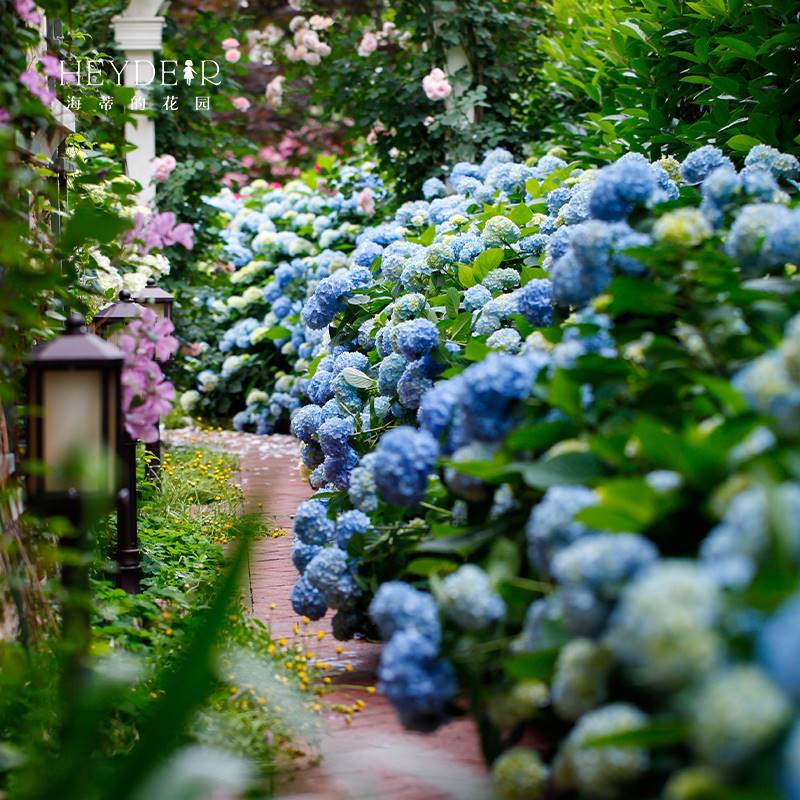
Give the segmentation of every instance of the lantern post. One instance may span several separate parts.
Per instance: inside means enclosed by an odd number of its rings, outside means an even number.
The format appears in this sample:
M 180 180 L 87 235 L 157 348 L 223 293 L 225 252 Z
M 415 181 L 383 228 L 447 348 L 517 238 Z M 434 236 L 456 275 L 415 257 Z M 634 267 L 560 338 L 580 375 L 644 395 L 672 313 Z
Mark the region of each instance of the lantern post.
M 28 399 L 27 439 L 27 458 L 37 468 L 27 470 L 26 485 L 29 508 L 47 517 L 65 517 L 70 523 L 69 556 L 62 569 L 62 582 L 66 591 L 63 608 L 64 639 L 71 663 L 78 670 L 89 648 L 90 627 L 88 526 L 111 507 L 121 486 L 117 458 L 121 426 L 120 415 L 122 352 L 115 346 L 88 332 L 80 315 L 70 314 L 63 334 L 34 348 L 26 359 Z
M 150 278 L 145 289 L 137 296 L 136 301 L 144 307 L 152 309 L 159 318 L 173 320 L 173 310 L 174 298 L 171 294 L 156 286 L 155 281 Z M 160 426 L 158 426 L 156 441 L 145 443 L 145 449 L 149 455 L 146 466 L 147 475 L 152 482 L 156 483 L 160 480 L 161 453 Z
M 120 431 L 119 455 L 122 467 L 122 483 L 124 488 L 117 506 L 117 560 L 118 564 L 117 585 L 132 595 L 140 592 L 140 555 L 138 545 L 137 516 L 136 453 L 137 443 L 121 424 Z M 130 294 L 124 290 L 119 293 L 118 301 L 99 311 L 94 317 L 94 329 L 101 336 L 111 342 L 117 342 L 124 326 L 129 322 L 141 316 L 143 309 L 138 303 L 134 302 Z

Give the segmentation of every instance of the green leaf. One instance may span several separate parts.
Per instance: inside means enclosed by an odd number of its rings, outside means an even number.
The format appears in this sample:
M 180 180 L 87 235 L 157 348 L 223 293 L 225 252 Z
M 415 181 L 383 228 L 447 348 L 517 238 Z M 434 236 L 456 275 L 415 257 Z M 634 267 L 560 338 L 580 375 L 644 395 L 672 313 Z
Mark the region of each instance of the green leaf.
M 474 286 L 477 282 L 470 266 L 463 264 L 459 264 L 457 269 L 458 279 L 462 287 L 467 288 Z
M 506 216 L 519 226 L 523 226 L 533 218 L 533 212 L 526 204 L 519 204 L 509 211 Z
M 376 381 L 360 370 L 350 367 L 345 367 L 342 371 L 342 375 L 345 381 L 350 385 L 360 389 L 371 389 L 376 385 Z
M 504 257 L 504 252 L 502 248 L 490 248 L 477 256 L 472 263 L 472 271 L 477 280 L 481 280 L 492 270 L 499 266 Z
M 419 238 L 421 243 L 425 246 L 429 246 L 433 241 L 435 237 L 436 232 L 436 228 L 433 224 L 425 229 L 422 233 Z
M 406 566 L 405 571 L 410 574 L 426 577 L 436 573 L 448 573 L 454 571 L 458 566 L 457 562 L 446 558 L 424 557 L 414 559 Z
M 507 675 L 515 681 L 536 680 L 549 681 L 553 675 L 560 648 L 550 648 L 528 653 L 521 653 L 502 660 L 502 666 Z
M 555 422 L 540 423 L 521 427 L 511 432 L 506 438 L 505 445 L 512 450 L 527 450 L 542 451 L 571 435 L 573 427 L 570 423 L 562 421 L 553 421 Z
M 491 350 L 486 344 L 478 339 L 472 339 L 465 349 L 463 354 L 466 359 L 470 361 L 480 361 L 484 360 Z
M 68 220 L 59 243 L 59 249 L 63 252 L 71 252 L 89 243 L 98 242 L 102 243 L 109 242 L 118 238 L 120 234 L 130 228 L 130 221 L 122 218 L 109 210 L 91 205 L 80 205 Z
M 593 454 L 585 452 L 576 452 L 562 454 L 530 464 L 513 464 L 508 467 L 520 472 L 526 484 L 534 488 L 544 490 L 558 484 L 583 484 L 597 479 L 603 476 L 604 472 L 602 464 Z
M 264 338 L 271 340 L 275 340 L 290 337 L 291 335 L 291 331 L 285 327 L 279 326 L 273 326 L 265 335 L 264 333 Z
M 661 747 L 669 747 L 688 741 L 689 731 L 688 725 L 684 722 L 676 719 L 655 719 L 640 727 L 620 732 L 591 737 L 584 741 L 584 746 L 591 748 L 620 747 L 641 747 L 649 749 Z
M 728 139 L 727 142 L 728 147 L 739 152 L 749 151 L 754 146 L 761 144 L 760 141 L 750 136 L 742 134 L 738 134 Z
M 454 320 L 458 315 L 461 298 L 460 292 L 454 287 L 449 287 L 446 297 L 445 306 L 448 317 Z
M 606 291 L 613 297 L 608 309 L 614 315 L 631 311 L 649 315 L 658 315 L 670 313 L 674 310 L 675 304 L 673 298 L 665 288 L 651 280 L 631 277 L 616 277 Z

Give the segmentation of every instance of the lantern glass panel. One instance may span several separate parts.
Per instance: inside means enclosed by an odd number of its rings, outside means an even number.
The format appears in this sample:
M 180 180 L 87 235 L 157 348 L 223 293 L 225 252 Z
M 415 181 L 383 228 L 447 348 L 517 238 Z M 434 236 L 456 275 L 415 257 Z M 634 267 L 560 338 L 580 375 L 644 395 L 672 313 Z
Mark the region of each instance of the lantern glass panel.
M 103 402 L 104 396 L 102 374 L 99 370 L 45 370 L 42 376 L 43 438 L 45 474 L 45 492 L 66 491 L 73 488 L 83 492 L 109 492 L 111 454 L 106 452 L 103 431 Z

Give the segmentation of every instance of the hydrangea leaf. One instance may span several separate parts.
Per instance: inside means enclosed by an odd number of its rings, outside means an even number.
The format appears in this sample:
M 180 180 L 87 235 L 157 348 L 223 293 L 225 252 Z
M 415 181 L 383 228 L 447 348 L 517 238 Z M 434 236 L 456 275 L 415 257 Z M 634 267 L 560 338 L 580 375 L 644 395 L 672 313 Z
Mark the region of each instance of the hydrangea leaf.
M 376 381 L 360 370 L 350 367 L 345 367 L 342 371 L 342 375 L 345 381 L 352 386 L 359 389 L 371 389 L 376 385 Z

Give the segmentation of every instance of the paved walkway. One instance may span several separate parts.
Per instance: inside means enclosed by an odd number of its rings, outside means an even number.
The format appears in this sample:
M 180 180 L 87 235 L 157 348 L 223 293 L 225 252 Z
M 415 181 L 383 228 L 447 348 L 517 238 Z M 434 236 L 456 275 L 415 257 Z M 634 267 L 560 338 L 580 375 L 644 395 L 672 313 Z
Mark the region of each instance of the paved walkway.
M 382 696 L 368 693 L 373 684 L 381 645 L 358 640 L 342 643 L 335 641 L 330 630 L 330 614 L 318 622 L 305 627 L 291 608 L 289 596 L 297 575 L 290 558 L 292 519 L 297 506 L 312 493 L 300 474 L 298 445 L 292 437 L 279 435 L 264 437 L 227 431 L 210 433 L 168 431 L 167 440 L 175 443 L 196 444 L 224 450 L 239 457 L 242 485 L 249 511 L 262 511 L 272 525 L 289 531 L 289 535 L 262 539 L 255 544 L 249 563 L 249 593 L 253 613 L 268 624 L 275 638 L 295 639 L 298 625 L 316 659 L 331 664 L 332 692 L 325 697 L 330 706 L 353 707 L 359 699 L 366 704 L 361 711 L 350 714 L 331 711 L 321 743 L 322 763 L 299 772 L 281 789 L 283 798 L 320 798 L 324 800 L 442 800 L 449 798 L 468 800 L 490 797 L 475 729 L 469 719 L 458 720 L 427 736 L 406 731 L 397 721 L 391 706 Z

